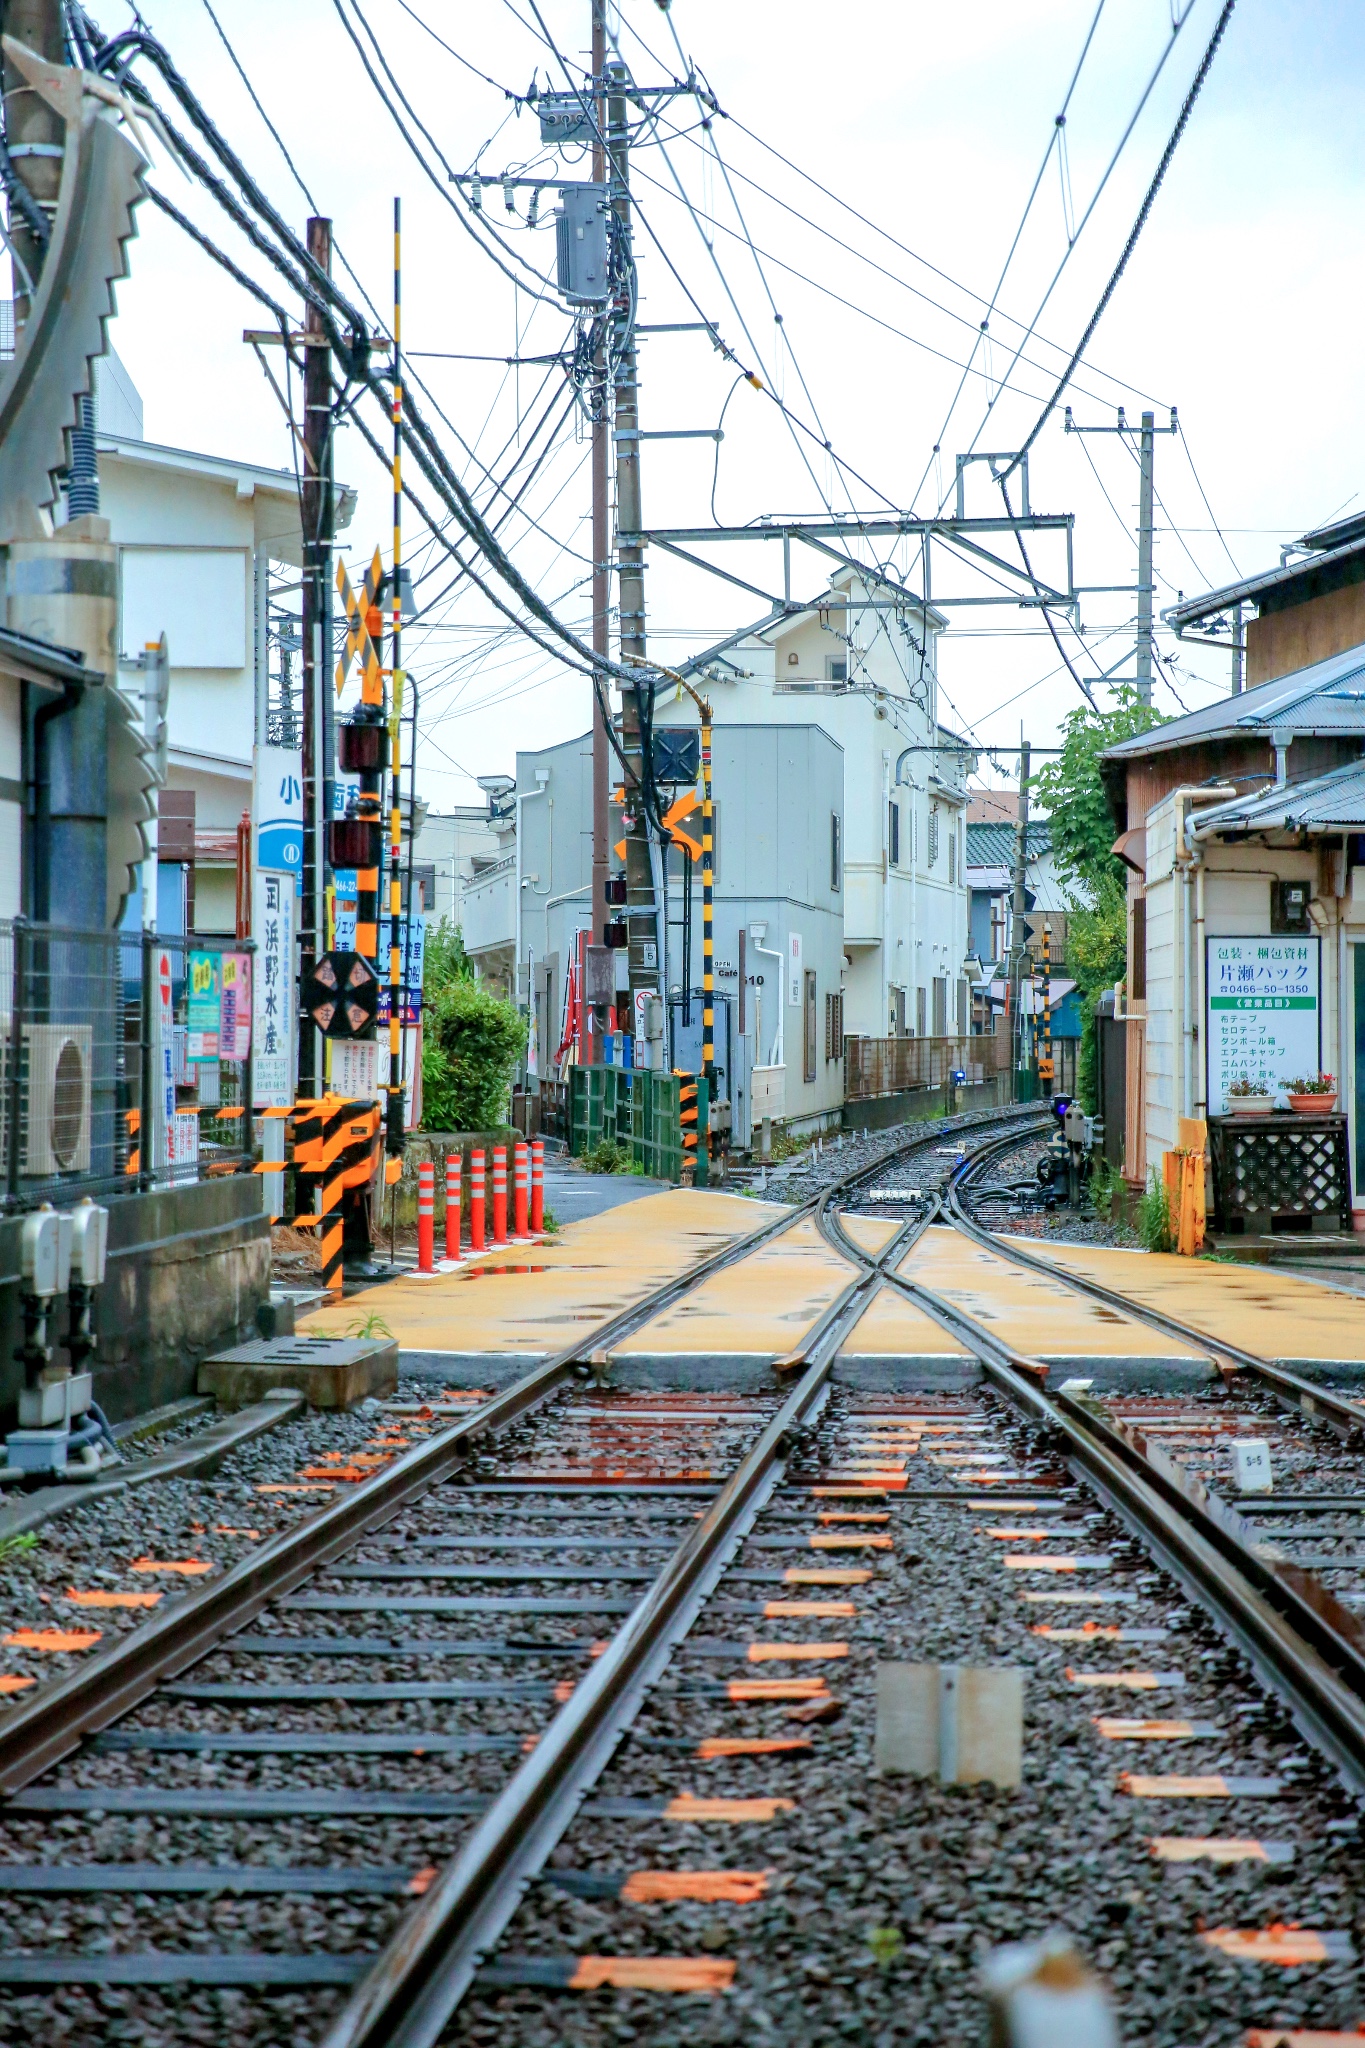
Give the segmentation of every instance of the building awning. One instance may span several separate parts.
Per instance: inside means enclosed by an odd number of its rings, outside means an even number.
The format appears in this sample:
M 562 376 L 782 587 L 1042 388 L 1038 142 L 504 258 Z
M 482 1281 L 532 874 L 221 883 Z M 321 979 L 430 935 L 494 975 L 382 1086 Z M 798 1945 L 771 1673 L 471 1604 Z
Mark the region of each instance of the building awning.
M 1145 853 L 1146 827 L 1136 827 L 1125 831 L 1115 840 L 1110 851 L 1135 873 L 1145 877 Z

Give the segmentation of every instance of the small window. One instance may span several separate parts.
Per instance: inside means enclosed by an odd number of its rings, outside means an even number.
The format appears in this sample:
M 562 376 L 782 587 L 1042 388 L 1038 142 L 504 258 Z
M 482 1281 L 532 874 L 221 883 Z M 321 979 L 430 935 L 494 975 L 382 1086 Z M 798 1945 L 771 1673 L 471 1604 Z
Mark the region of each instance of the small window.
M 927 866 L 932 869 L 936 866 L 939 852 L 939 812 L 937 804 L 930 807 L 928 826 Z
M 827 658 L 825 662 L 825 670 L 826 680 L 839 683 L 845 683 L 847 679 L 847 660 L 838 660 Z
M 919 1037 L 927 1036 L 927 993 L 925 987 L 918 987 L 916 993 L 916 1032 Z
M 957 836 L 955 826 L 949 835 L 948 848 L 949 859 L 948 866 L 948 879 L 950 886 L 955 885 L 957 878 Z
M 1146 1001 L 1146 909 L 1145 898 L 1139 897 L 1132 903 L 1132 940 L 1129 979 L 1129 995 L 1134 1000 Z
M 830 887 L 833 892 L 839 892 L 842 884 L 842 821 L 839 813 L 831 813 L 830 824 Z
M 804 1043 L 803 1078 L 806 1083 L 813 1083 L 817 1077 L 817 977 L 815 971 L 806 969 L 803 976 L 804 1008 Z
M 898 867 L 900 863 L 900 811 L 898 802 L 893 798 L 888 805 L 888 854 L 889 862 L 892 867 Z
M 840 1060 L 843 1054 L 842 992 L 827 992 L 825 999 L 825 1061 Z

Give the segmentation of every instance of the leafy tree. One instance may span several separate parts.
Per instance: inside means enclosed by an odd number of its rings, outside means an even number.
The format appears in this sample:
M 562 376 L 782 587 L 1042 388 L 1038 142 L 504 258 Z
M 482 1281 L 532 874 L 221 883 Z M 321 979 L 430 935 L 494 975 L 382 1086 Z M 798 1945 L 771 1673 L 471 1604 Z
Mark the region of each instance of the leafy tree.
M 527 1024 L 514 1005 L 496 998 L 476 979 L 458 927 L 443 917 L 427 936 L 424 971 L 423 1089 L 425 1126 L 432 1130 L 475 1131 L 496 1128 L 507 1121 L 510 1084 L 526 1044 Z
M 1060 876 L 1082 898 L 1082 906 L 1068 913 L 1067 958 L 1081 1000 L 1082 1032 L 1077 1075 L 1078 1093 L 1089 1111 L 1097 1107 L 1097 1086 L 1094 1005 L 1101 993 L 1120 978 L 1126 966 L 1127 883 L 1124 865 L 1111 851 L 1115 830 L 1100 773 L 1100 756 L 1106 748 L 1164 722 L 1151 705 L 1143 703 L 1132 684 L 1117 684 L 1110 708 L 1096 712 L 1087 705 L 1076 708 L 1063 722 L 1063 750 L 1030 779 L 1032 787 L 1049 813 L 1053 848 Z
M 1062 879 L 1088 892 L 1095 890 L 1106 872 L 1118 882 L 1125 880 L 1122 863 L 1109 851 L 1116 834 L 1100 774 L 1100 756 L 1106 748 L 1164 722 L 1160 714 L 1139 698 L 1133 684 L 1115 684 L 1110 708 L 1096 712 L 1087 705 L 1078 706 L 1062 723 L 1063 749 L 1031 777 L 1031 785 L 1050 817 L 1053 849 Z

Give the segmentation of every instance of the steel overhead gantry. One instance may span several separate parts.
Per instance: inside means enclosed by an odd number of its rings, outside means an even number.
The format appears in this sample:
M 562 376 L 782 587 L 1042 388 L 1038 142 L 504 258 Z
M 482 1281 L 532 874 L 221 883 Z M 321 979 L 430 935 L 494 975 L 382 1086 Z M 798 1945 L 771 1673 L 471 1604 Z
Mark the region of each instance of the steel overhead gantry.
M 923 541 L 923 590 L 916 602 L 928 607 L 1005 604 L 1059 609 L 1076 615 L 1081 594 L 1074 584 L 1073 550 L 1074 514 L 1022 514 L 1015 516 L 918 518 L 895 512 L 877 517 L 769 520 L 743 526 L 711 526 L 643 529 L 620 535 L 620 542 L 637 548 L 652 545 L 765 601 L 778 613 L 805 609 L 804 601 L 792 598 L 791 545 L 795 540 L 845 567 L 868 573 L 868 569 L 830 542 L 914 537 Z M 783 556 L 783 593 L 780 597 L 689 551 L 708 542 L 781 541 Z M 1012 563 L 982 543 L 982 536 L 1060 532 L 1066 539 L 1066 588 L 1059 589 L 1020 563 Z M 934 590 L 933 545 L 936 541 L 960 560 L 994 580 L 1007 579 L 996 593 L 942 596 Z

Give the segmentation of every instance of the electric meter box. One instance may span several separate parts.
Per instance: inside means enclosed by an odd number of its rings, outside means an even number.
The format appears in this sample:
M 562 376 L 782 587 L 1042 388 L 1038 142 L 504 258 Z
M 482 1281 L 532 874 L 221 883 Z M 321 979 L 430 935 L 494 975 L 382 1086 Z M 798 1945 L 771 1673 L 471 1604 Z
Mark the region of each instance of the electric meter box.
M 25 1218 L 21 1234 L 21 1269 L 23 1288 L 26 1293 L 45 1298 L 64 1293 L 69 1285 L 72 1239 L 72 1220 L 69 1213 L 44 1208 Z
M 73 1239 L 72 1250 L 72 1271 L 77 1282 L 86 1287 L 97 1287 L 103 1284 L 105 1276 L 109 1214 L 104 1207 L 86 1201 L 77 1205 L 72 1214 Z
M 561 209 L 556 216 L 557 256 L 557 288 L 562 296 L 575 304 L 604 305 L 609 295 L 608 189 L 605 184 L 580 182 L 560 188 Z

